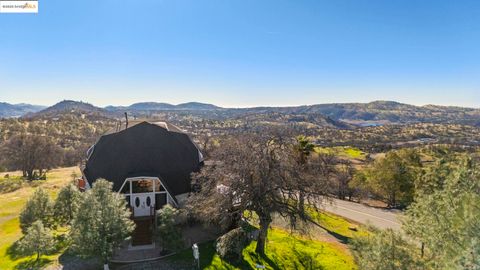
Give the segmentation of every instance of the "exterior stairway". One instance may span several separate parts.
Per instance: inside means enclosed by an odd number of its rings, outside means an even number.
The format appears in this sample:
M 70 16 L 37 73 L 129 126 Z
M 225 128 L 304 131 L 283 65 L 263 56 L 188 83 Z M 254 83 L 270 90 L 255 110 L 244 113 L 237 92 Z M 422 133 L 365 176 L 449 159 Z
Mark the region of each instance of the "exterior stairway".
M 152 217 L 146 217 L 142 218 L 136 218 L 133 220 L 137 226 L 132 234 L 132 246 L 147 245 L 149 245 L 153 243 L 153 222 Z

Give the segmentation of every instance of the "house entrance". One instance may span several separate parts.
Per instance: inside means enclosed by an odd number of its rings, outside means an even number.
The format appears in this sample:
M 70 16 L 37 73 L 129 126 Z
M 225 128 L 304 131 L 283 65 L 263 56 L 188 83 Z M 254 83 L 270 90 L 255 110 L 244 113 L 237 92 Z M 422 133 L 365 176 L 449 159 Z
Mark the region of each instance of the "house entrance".
M 127 178 L 119 191 L 125 196 L 127 202 L 133 213 L 133 217 L 139 217 L 154 216 L 155 210 L 161 209 L 166 204 L 171 204 L 175 206 L 176 202 L 172 198 L 163 185 L 162 181 L 157 177 L 153 177 L 144 176 L 140 177 Z
M 120 189 L 120 193 L 124 195 L 128 205 L 133 213 L 132 218 L 136 225 L 134 232 L 132 234 L 131 246 L 148 245 L 152 244 L 152 232 L 155 228 L 155 211 L 160 209 L 166 204 L 170 204 L 176 206 L 176 201 L 171 196 L 160 179 L 158 177 L 144 176 L 126 178 Z
M 132 194 L 131 199 L 131 203 L 130 203 L 133 208 L 134 217 L 151 216 L 155 208 L 155 198 L 154 193 L 144 193 L 142 194 Z

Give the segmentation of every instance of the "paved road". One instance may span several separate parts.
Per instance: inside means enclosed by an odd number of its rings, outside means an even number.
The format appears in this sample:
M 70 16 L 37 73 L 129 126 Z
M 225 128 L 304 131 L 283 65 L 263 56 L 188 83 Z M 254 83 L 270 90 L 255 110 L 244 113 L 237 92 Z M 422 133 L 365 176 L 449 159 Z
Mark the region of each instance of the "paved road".
M 331 203 L 327 203 L 324 207 L 326 211 L 333 213 L 337 215 L 342 216 L 362 224 L 366 224 L 368 223 L 382 229 L 393 228 L 391 229 L 400 230 L 401 228 L 401 223 L 400 219 L 402 215 L 398 210 L 387 210 L 366 206 L 362 204 L 335 199 Z

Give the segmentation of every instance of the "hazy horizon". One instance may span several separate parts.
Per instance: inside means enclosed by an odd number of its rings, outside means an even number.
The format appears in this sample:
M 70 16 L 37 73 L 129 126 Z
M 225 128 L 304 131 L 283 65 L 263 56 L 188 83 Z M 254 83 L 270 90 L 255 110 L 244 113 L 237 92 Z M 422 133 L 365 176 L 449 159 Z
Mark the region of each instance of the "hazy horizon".
M 453 105 L 433 104 L 432 103 L 426 104 L 415 104 L 397 101 L 395 100 L 374 100 L 363 102 L 322 102 L 305 104 L 285 105 L 270 105 L 248 106 L 224 106 L 210 102 L 206 101 L 199 101 L 193 100 L 182 102 L 176 103 L 161 101 L 135 101 L 130 103 L 124 104 L 116 104 L 114 103 L 105 105 L 101 105 L 91 102 L 84 100 L 61 99 L 55 102 L 48 104 L 40 104 L 25 102 L 9 102 L 1 100 L 0 99 L 0 103 L 4 102 L 15 105 L 19 105 L 23 104 L 49 107 L 63 101 L 72 101 L 88 103 L 92 105 L 97 107 L 104 108 L 110 106 L 117 106 L 115 107 L 124 106 L 126 107 L 134 104 L 143 103 L 165 103 L 173 105 L 178 105 L 186 103 L 195 102 L 214 105 L 223 108 L 243 108 L 266 107 L 289 107 L 308 106 L 322 104 L 338 104 L 359 103 L 364 104 L 368 103 L 381 101 L 390 102 L 396 102 L 404 104 L 419 106 L 435 105 L 439 106 L 458 107 L 480 109 L 480 107 L 473 107 L 457 105 Z

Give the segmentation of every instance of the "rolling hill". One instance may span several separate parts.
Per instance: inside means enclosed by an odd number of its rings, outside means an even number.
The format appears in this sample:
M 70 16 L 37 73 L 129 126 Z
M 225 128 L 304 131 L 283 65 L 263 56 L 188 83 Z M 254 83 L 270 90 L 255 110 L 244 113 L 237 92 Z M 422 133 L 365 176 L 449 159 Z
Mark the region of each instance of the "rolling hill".
M 83 102 L 68 100 L 64 100 L 50 107 L 44 109 L 40 111 L 33 113 L 28 113 L 21 117 L 24 118 L 54 118 L 66 114 L 83 115 L 87 116 L 106 117 L 106 118 L 115 116 L 113 114 L 102 108 L 97 107 L 91 104 Z
M 436 123 L 462 124 L 480 126 L 480 109 L 446 106 L 430 105 L 418 106 L 389 101 L 376 101 L 368 103 L 343 103 L 321 104 L 290 107 L 263 107 L 241 108 L 224 108 L 205 103 L 191 102 L 175 105 L 167 103 L 149 102 L 136 103 L 129 106 L 109 106 L 101 108 L 88 103 L 65 100 L 41 111 L 42 107 L 24 104 L 13 105 L 5 103 L 0 103 L 0 117 L 22 116 L 27 117 L 54 117 L 59 114 L 68 113 L 75 113 L 115 118 L 123 117 L 124 112 L 137 117 L 147 117 L 156 112 L 163 113 L 167 112 L 180 113 L 187 113 L 202 117 L 218 119 L 236 118 L 248 115 L 257 114 L 267 115 L 271 113 L 290 115 L 316 116 L 320 115 L 324 116 L 326 121 L 337 121 L 362 126 L 390 124 Z
M 461 124 L 480 125 L 480 109 L 446 106 L 429 105 L 421 106 L 417 106 L 390 101 L 376 101 L 368 103 L 349 103 L 327 104 L 321 104 L 303 107 L 305 112 L 311 112 L 320 113 L 337 120 L 358 121 L 385 121 L 393 123 L 416 123 L 420 122 L 437 123 L 454 123 Z
M 37 112 L 45 108 L 44 106 L 25 104 L 12 104 L 1 102 L 0 103 L 0 118 L 4 118 L 19 117 L 24 115 L 28 113 L 32 113 Z
M 129 106 L 107 106 L 105 109 L 112 112 L 117 112 L 121 111 L 122 112 L 126 111 L 133 112 L 161 111 L 173 111 L 177 110 L 196 111 L 203 110 L 201 111 L 216 110 L 222 109 L 222 108 L 211 104 L 196 102 L 180 103 L 182 104 L 175 105 L 167 103 L 149 102 L 142 102 L 140 103 L 136 103 Z

